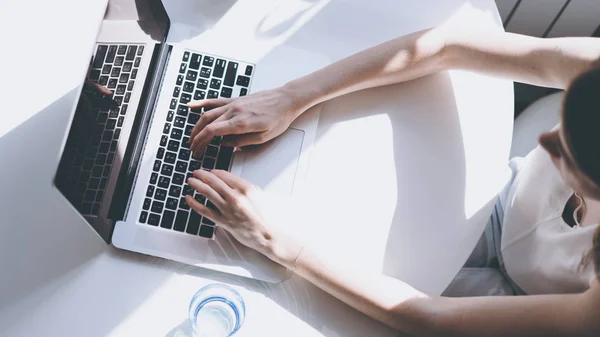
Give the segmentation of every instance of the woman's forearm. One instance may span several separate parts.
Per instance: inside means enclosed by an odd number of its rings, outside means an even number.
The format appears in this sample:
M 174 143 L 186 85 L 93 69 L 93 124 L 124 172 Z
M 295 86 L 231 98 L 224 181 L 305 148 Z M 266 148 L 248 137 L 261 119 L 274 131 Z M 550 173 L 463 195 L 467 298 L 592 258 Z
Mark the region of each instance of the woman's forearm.
M 303 111 L 319 103 L 354 91 L 406 81 L 428 75 L 444 69 L 443 63 L 444 41 L 441 34 L 435 29 L 428 29 L 400 37 L 386 42 L 360 52 L 336 62 L 322 69 L 288 83 L 284 87 L 296 97 L 298 103 Z

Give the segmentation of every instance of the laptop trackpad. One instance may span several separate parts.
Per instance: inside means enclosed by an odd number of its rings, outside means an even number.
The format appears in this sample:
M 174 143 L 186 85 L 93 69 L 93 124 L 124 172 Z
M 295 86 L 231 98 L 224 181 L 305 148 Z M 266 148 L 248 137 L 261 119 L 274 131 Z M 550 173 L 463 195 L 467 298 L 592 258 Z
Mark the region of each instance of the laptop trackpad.
M 241 175 L 242 177 L 260 187 L 271 194 L 290 195 L 292 191 L 303 140 L 304 136 L 304 132 L 300 130 L 290 128 L 281 135 L 268 143 L 262 145 L 249 148 L 243 150 L 245 154 Z

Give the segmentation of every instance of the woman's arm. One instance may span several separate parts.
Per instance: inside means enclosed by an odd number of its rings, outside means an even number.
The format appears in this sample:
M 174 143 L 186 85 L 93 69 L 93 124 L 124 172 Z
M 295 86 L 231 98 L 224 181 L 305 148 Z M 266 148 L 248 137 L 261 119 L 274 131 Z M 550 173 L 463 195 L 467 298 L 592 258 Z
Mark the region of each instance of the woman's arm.
M 448 69 L 460 69 L 507 78 L 516 81 L 550 87 L 565 88 L 574 77 L 600 58 L 600 38 L 567 38 L 545 39 L 495 31 L 485 31 L 442 26 L 409 34 L 383 43 L 350 56 L 278 88 L 235 99 L 215 99 L 191 103 L 190 108 L 217 107 L 203 115 L 190 136 L 191 150 L 200 153 L 215 136 L 225 136 L 226 145 L 241 146 L 266 142 L 282 133 L 302 113 L 316 104 L 344 94 L 363 89 L 407 81 Z
M 597 280 L 588 291 L 582 294 L 509 297 L 447 298 L 426 295 L 403 282 L 383 275 L 369 274 L 351 265 L 343 266 L 335 264 L 324 256 L 316 254 L 308 247 L 304 247 L 294 239 L 278 231 L 263 219 L 261 210 L 269 205 L 263 204 L 260 190 L 242 179 L 228 172 L 215 170 L 210 172 L 197 170 L 188 182 L 193 188 L 213 202 L 217 210 L 209 209 L 190 196 L 186 196 L 186 201 L 195 211 L 212 220 L 229 232 L 241 243 L 260 252 L 274 261 L 292 270 L 318 287 L 358 310 L 400 331 L 419 336 L 576 336 L 600 336 L 600 285 Z

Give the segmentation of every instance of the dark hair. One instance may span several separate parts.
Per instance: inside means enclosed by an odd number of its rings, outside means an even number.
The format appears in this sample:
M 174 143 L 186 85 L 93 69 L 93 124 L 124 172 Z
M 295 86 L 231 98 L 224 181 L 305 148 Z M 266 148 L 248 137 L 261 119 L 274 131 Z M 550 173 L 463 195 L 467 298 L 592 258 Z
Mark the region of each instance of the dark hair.
M 576 167 L 596 184 L 596 188 L 600 190 L 600 63 L 596 63 L 591 69 L 581 74 L 572 82 L 567 91 L 563 102 L 562 121 L 566 144 L 572 154 Z M 596 230 L 593 240 L 593 247 L 585 261 L 589 263 L 594 262 L 596 274 L 600 277 L 600 227 Z

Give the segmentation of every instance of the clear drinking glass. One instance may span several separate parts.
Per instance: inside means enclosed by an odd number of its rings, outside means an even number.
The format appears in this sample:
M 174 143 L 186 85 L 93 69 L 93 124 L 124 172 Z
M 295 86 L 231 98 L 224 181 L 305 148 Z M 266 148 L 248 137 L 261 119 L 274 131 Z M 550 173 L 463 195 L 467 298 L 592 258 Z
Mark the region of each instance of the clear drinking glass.
M 192 298 L 189 309 L 189 319 L 196 337 L 225 337 L 232 336 L 239 330 L 243 323 L 245 316 L 245 305 L 242 297 L 236 290 L 225 284 L 211 284 L 200 289 Z

